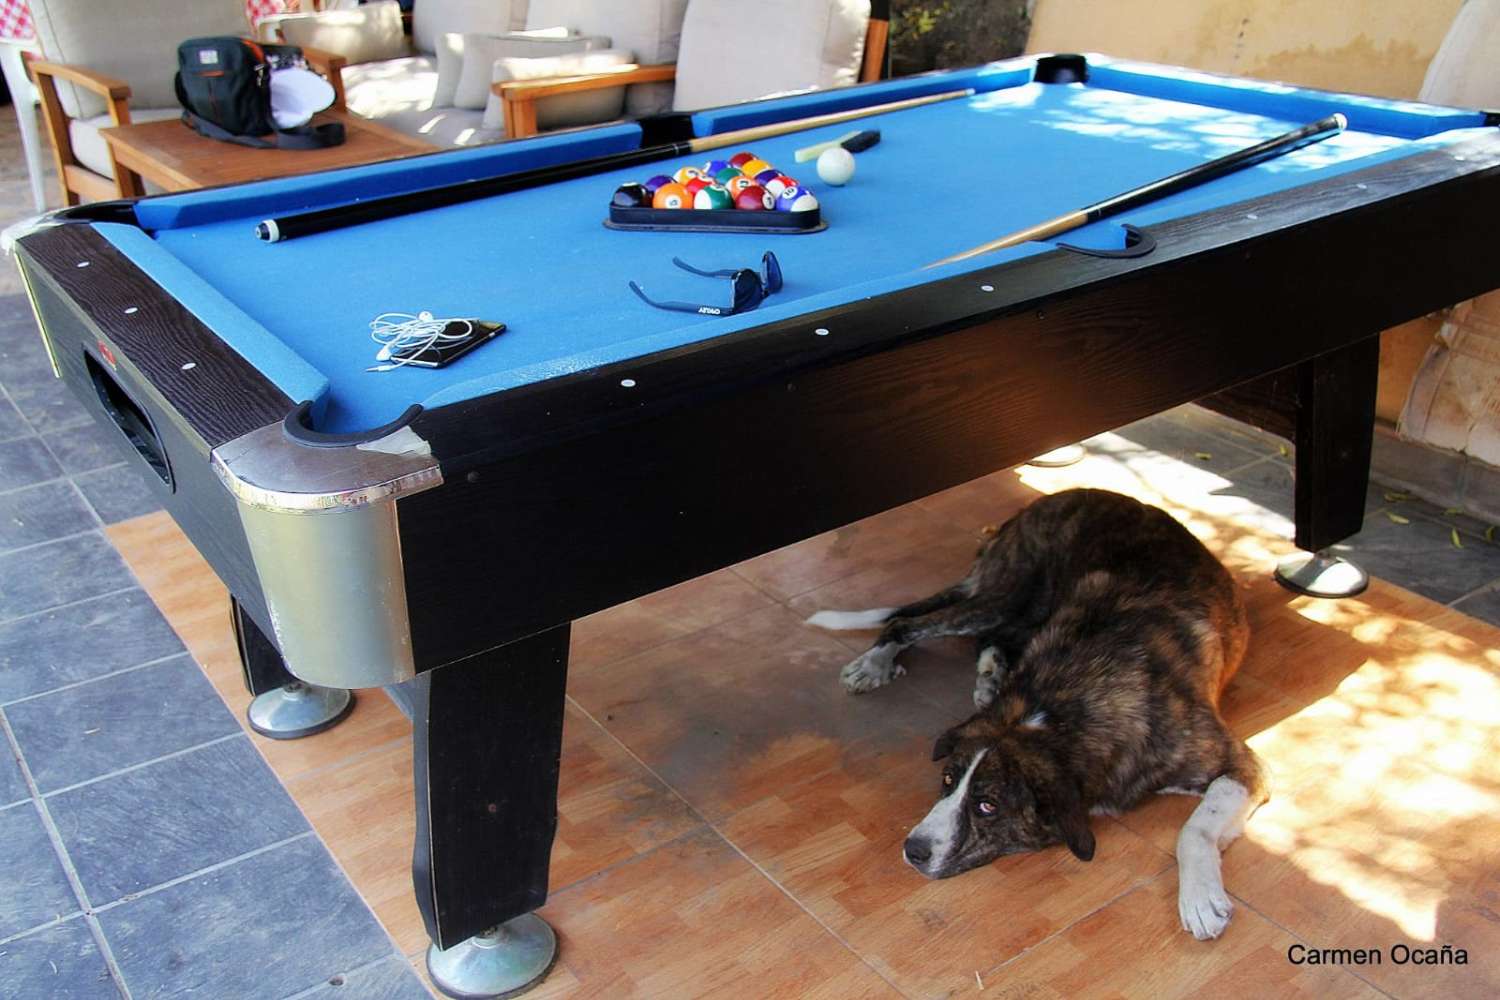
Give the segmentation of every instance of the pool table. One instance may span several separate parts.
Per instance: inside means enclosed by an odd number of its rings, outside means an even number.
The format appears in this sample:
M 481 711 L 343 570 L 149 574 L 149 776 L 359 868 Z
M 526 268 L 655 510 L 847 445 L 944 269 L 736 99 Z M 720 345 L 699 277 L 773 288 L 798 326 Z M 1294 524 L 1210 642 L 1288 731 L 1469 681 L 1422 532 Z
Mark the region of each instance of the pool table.
M 1031 58 L 273 181 L 64 210 L 18 240 L 18 258 L 56 369 L 101 420 L 230 589 L 252 691 L 295 678 L 336 688 L 413 684 L 419 826 L 413 877 L 436 950 L 539 907 L 546 895 L 571 620 L 1195 399 L 1295 440 L 1297 544 L 1316 553 L 1359 529 L 1367 480 L 1380 330 L 1500 285 L 1500 128 L 1489 113 L 1330 93 L 1088 55 Z M 661 144 L 960 89 L 972 95 L 758 141 L 752 151 L 800 176 L 819 198 L 827 229 L 807 235 L 616 231 L 602 225 L 615 187 L 710 155 L 643 163 Z M 1338 111 L 1350 122 L 1340 135 L 1066 235 L 931 269 L 940 258 Z M 375 372 L 369 321 L 389 310 L 504 322 L 507 331 L 445 368 Z M 254 234 L 265 218 L 502 175 L 530 178 L 504 193 L 269 244 Z M 768 248 L 780 259 L 786 286 L 752 311 L 717 317 L 653 309 L 628 290 L 633 279 L 659 299 L 716 302 L 729 286 L 673 268 L 674 255 L 702 268 L 754 267 Z M 859 127 L 882 131 L 846 187 L 825 186 L 792 152 Z

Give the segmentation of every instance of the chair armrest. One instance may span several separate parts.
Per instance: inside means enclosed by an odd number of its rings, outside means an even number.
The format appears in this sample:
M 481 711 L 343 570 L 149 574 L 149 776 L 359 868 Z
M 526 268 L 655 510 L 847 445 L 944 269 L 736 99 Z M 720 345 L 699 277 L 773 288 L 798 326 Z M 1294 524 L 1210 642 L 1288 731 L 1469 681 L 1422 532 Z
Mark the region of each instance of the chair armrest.
M 627 64 L 614 69 L 594 73 L 519 81 L 504 81 L 492 84 L 492 92 L 502 100 L 507 137 L 514 139 L 527 137 L 538 134 L 536 101 L 546 97 L 615 87 L 631 84 L 669 81 L 675 78 L 675 64 L 645 66 Z
M 669 64 L 646 66 L 627 64 L 614 69 L 596 73 L 517 81 L 502 81 L 492 85 L 492 91 L 506 101 L 532 101 L 545 97 L 569 93 L 610 88 L 630 84 L 669 81 L 675 79 L 675 65 Z
M 342 70 L 347 64 L 347 60 L 344 56 L 318 49 L 303 47 L 302 53 L 308 64 L 323 75 L 333 87 L 335 94 L 334 107 L 340 109 L 345 108 L 345 90 L 342 78 Z
M 95 93 L 109 101 L 119 100 L 127 102 L 131 95 L 130 86 L 122 80 L 79 66 L 51 62 L 43 59 L 30 60 L 28 64 L 34 77 L 43 75 L 62 79 L 75 84 Z
M 283 42 L 281 28 L 282 23 L 292 18 L 307 15 L 281 13 L 265 15 L 254 21 L 251 26 L 253 35 L 257 41 L 274 44 Z

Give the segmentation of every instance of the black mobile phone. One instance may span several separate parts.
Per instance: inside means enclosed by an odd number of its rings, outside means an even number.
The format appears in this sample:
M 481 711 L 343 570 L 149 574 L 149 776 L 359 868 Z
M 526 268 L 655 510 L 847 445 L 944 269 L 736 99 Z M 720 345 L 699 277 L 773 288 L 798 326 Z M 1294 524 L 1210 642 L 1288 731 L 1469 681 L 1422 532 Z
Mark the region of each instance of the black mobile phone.
M 470 335 L 467 339 L 439 341 L 405 359 L 404 364 L 421 367 L 440 368 L 454 361 L 505 330 L 505 324 L 478 320 L 469 320 Z M 455 319 L 442 330 L 445 335 L 456 335 L 462 333 L 465 321 Z

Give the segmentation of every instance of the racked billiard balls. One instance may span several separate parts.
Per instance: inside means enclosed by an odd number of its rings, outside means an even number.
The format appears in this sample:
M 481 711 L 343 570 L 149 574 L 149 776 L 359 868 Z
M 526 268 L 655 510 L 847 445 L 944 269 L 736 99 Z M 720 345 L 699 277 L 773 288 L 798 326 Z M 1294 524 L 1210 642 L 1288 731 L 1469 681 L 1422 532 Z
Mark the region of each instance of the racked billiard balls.
M 703 177 L 697 177 L 687 181 L 684 185 L 690 197 L 695 197 L 700 190 L 710 186 L 713 182 L 707 178 Z
M 651 205 L 653 200 L 653 193 L 644 185 L 636 183 L 626 183 L 617 188 L 612 197 L 612 205 L 626 208 L 647 207 Z
M 680 184 L 685 184 L 694 179 L 702 177 L 703 173 L 699 168 L 687 166 L 679 169 L 673 174 L 673 180 Z
M 752 183 L 734 195 L 734 207 L 741 210 L 754 211 L 770 210 L 775 207 L 775 199 L 763 188 Z
M 798 187 L 800 186 L 796 180 L 784 174 L 777 174 L 775 177 L 762 185 L 775 196 L 779 197 L 782 191 L 788 187 Z
M 731 166 L 726 166 L 713 174 L 712 177 L 718 184 L 725 185 L 735 177 L 742 176 L 742 171 L 735 167 Z
M 809 211 L 818 207 L 818 203 L 815 197 L 807 190 L 795 185 L 788 185 L 775 199 L 777 209 L 781 211 L 789 211 L 794 212 Z
M 643 185 L 646 190 L 654 196 L 655 192 L 666 184 L 673 183 L 672 178 L 664 174 L 660 174 L 652 177 L 645 181 Z
M 757 186 L 752 178 L 742 175 L 731 179 L 725 186 L 729 190 L 731 194 L 737 197 L 739 193 L 747 188 Z
M 658 188 L 653 197 L 652 206 L 657 209 L 684 209 L 691 207 L 692 199 L 684 185 L 673 182 Z
M 781 174 L 774 168 L 768 168 L 754 175 L 755 182 L 763 187 L 767 186 L 769 182 Z
M 748 176 L 753 177 L 766 170 L 771 168 L 771 164 L 758 158 L 739 165 L 741 170 Z
M 733 155 L 729 159 L 729 164 L 742 169 L 744 163 L 756 159 L 755 155 L 747 151 L 743 151 Z
M 727 160 L 719 159 L 714 159 L 706 163 L 703 169 L 705 176 L 716 177 L 718 173 L 731 165 Z
M 693 208 L 703 210 L 712 210 L 727 209 L 733 207 L 733 199 L 728 190 L 720 185 L 710 185 L 700 189 L 694 196 Z

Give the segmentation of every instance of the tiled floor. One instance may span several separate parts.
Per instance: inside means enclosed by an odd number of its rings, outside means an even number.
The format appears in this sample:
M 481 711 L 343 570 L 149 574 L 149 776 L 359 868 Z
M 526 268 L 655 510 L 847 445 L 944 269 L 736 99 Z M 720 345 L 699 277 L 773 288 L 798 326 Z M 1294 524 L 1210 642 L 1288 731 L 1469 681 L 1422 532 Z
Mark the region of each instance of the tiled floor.
M 1286 645 L 1296 645 L 1310 615 L 1356 615 L 1333 603 L 1288 616 L 1285 593 L 1263 585 L 1268 542 L 1290 534 L 1290 457 L 1282 443 L 1191 407 L 1094 439 L 1086 467 L 1019 480 L 1007 472 L 604 614 L 577 627 L 561 827 L 548 915 L 565 930 L 565 958 L 544 992 L 680 994 L 755 982 L 764 994 L 917 995 L 1030 981 L 1064 996 L 1090 990 L 1139 991 L 1140 980 L 1112 981 L 1108 952 L 1082 980 L 1076 965 L 1117 927 L 1149 926 L 1164 954 L 1184 948 L 1161 922 L 1170 910 L 1170 829 L 1181 809 L 1171 801 L 1106 827 L 1093 868 L 1046 860 L 1006 862 L 969 878 L 925 888 L 895 908 L 882 900 L 893 873 L 868 855 L 922 807 L 926 764 L 905 752 L 962 709 L 967 694 L 939 664 L 960 659 L 952 649 L 913 653 L 906 698 L 849 699 L 828 682 L 855 644 L 798 626 L 812 607 L 887 604 L 946 583 L 972 547 L 971 530 L 1066 476 L 1160 498 L 1196 527 L 1249 580 Z M 150 496 L 49 371 L 8 263 L 0 276 L 0 731 L 0 996 L 418 997 L 425 994 L 412 966 L 423 946 L 399 849 L 410 768 L 403 721 L 376 696 L 365 697 L 351 722 L 299 747 L 251 739 L 235 717 L 245 702 L 223 633 L 222 593 L 196 569 L 161 559 L 127 568 L 105 535 L 154 542 Z M 1373 486 L 1365 529 L 1343 548 L 1376 576 L 1500 624 L 1500 554 L 1483 525 Z M 1359 690 L 1341 702 L 1321 701 L 1338 682 L 1312 673 L 1237 682 L 1243 726 L 1274 747 L 1303 714 L 1358 708 Z M 1314 917 L 1264 904 L 1196 983 L 1233 992 L 1261 967 Z M 1333 807 L 1293 796 L 1265 821 L 1316 856 L 1318 830 Z M 1408 845 L 1414 864 L 1468 872 L 1453 860 L 1483 828 L 1459 815 L 1437 845 Z M 9 108 L 0 113 L 0 205 L 26 204 Z M 1245 893 L 1292 898 L 1302 867 L 1240 864 Z M 680 685 L 706 662 L 749 672 L 776 700 L 747 699 L 736 683 Z M 1276 986 L 1312 994 L 1369 992 L 1353 976 L 1306 973 Z M 939 934 L 952 905 L 993 889 L 1008 905 Z M 1488 911 L 1489 887 L 1447 891 L 1453 926 Z M 1439 634 L 1424 623 L 1379 638 L 1392 649 Z M 173 592 L 175 633 L 140 586 Z M 1442 782 L 1451 748 L 1431 754 L 1431 782 Z M 627 943 L 673 939 L 670 956 Z M 996 955 L 1014 953 L 1014 968 L 998 979 Z M 1286 749 L 1291 766 L 1329 765 Z M 1442 648 L 1459 649 L 1462 626 L 1451 626 Z M 942 954 L 903 944 L 938 939 Z
M 0 998 L 135 996 L 416 998 L 428 994 L 196 663 L 120 559 L 101 529 L 157 509 L 139 476 L 51 372 L 11 261 L 0 262 L 0 734 Z M 30 204 L 10 107 L 0 117 L 0 214 Z

